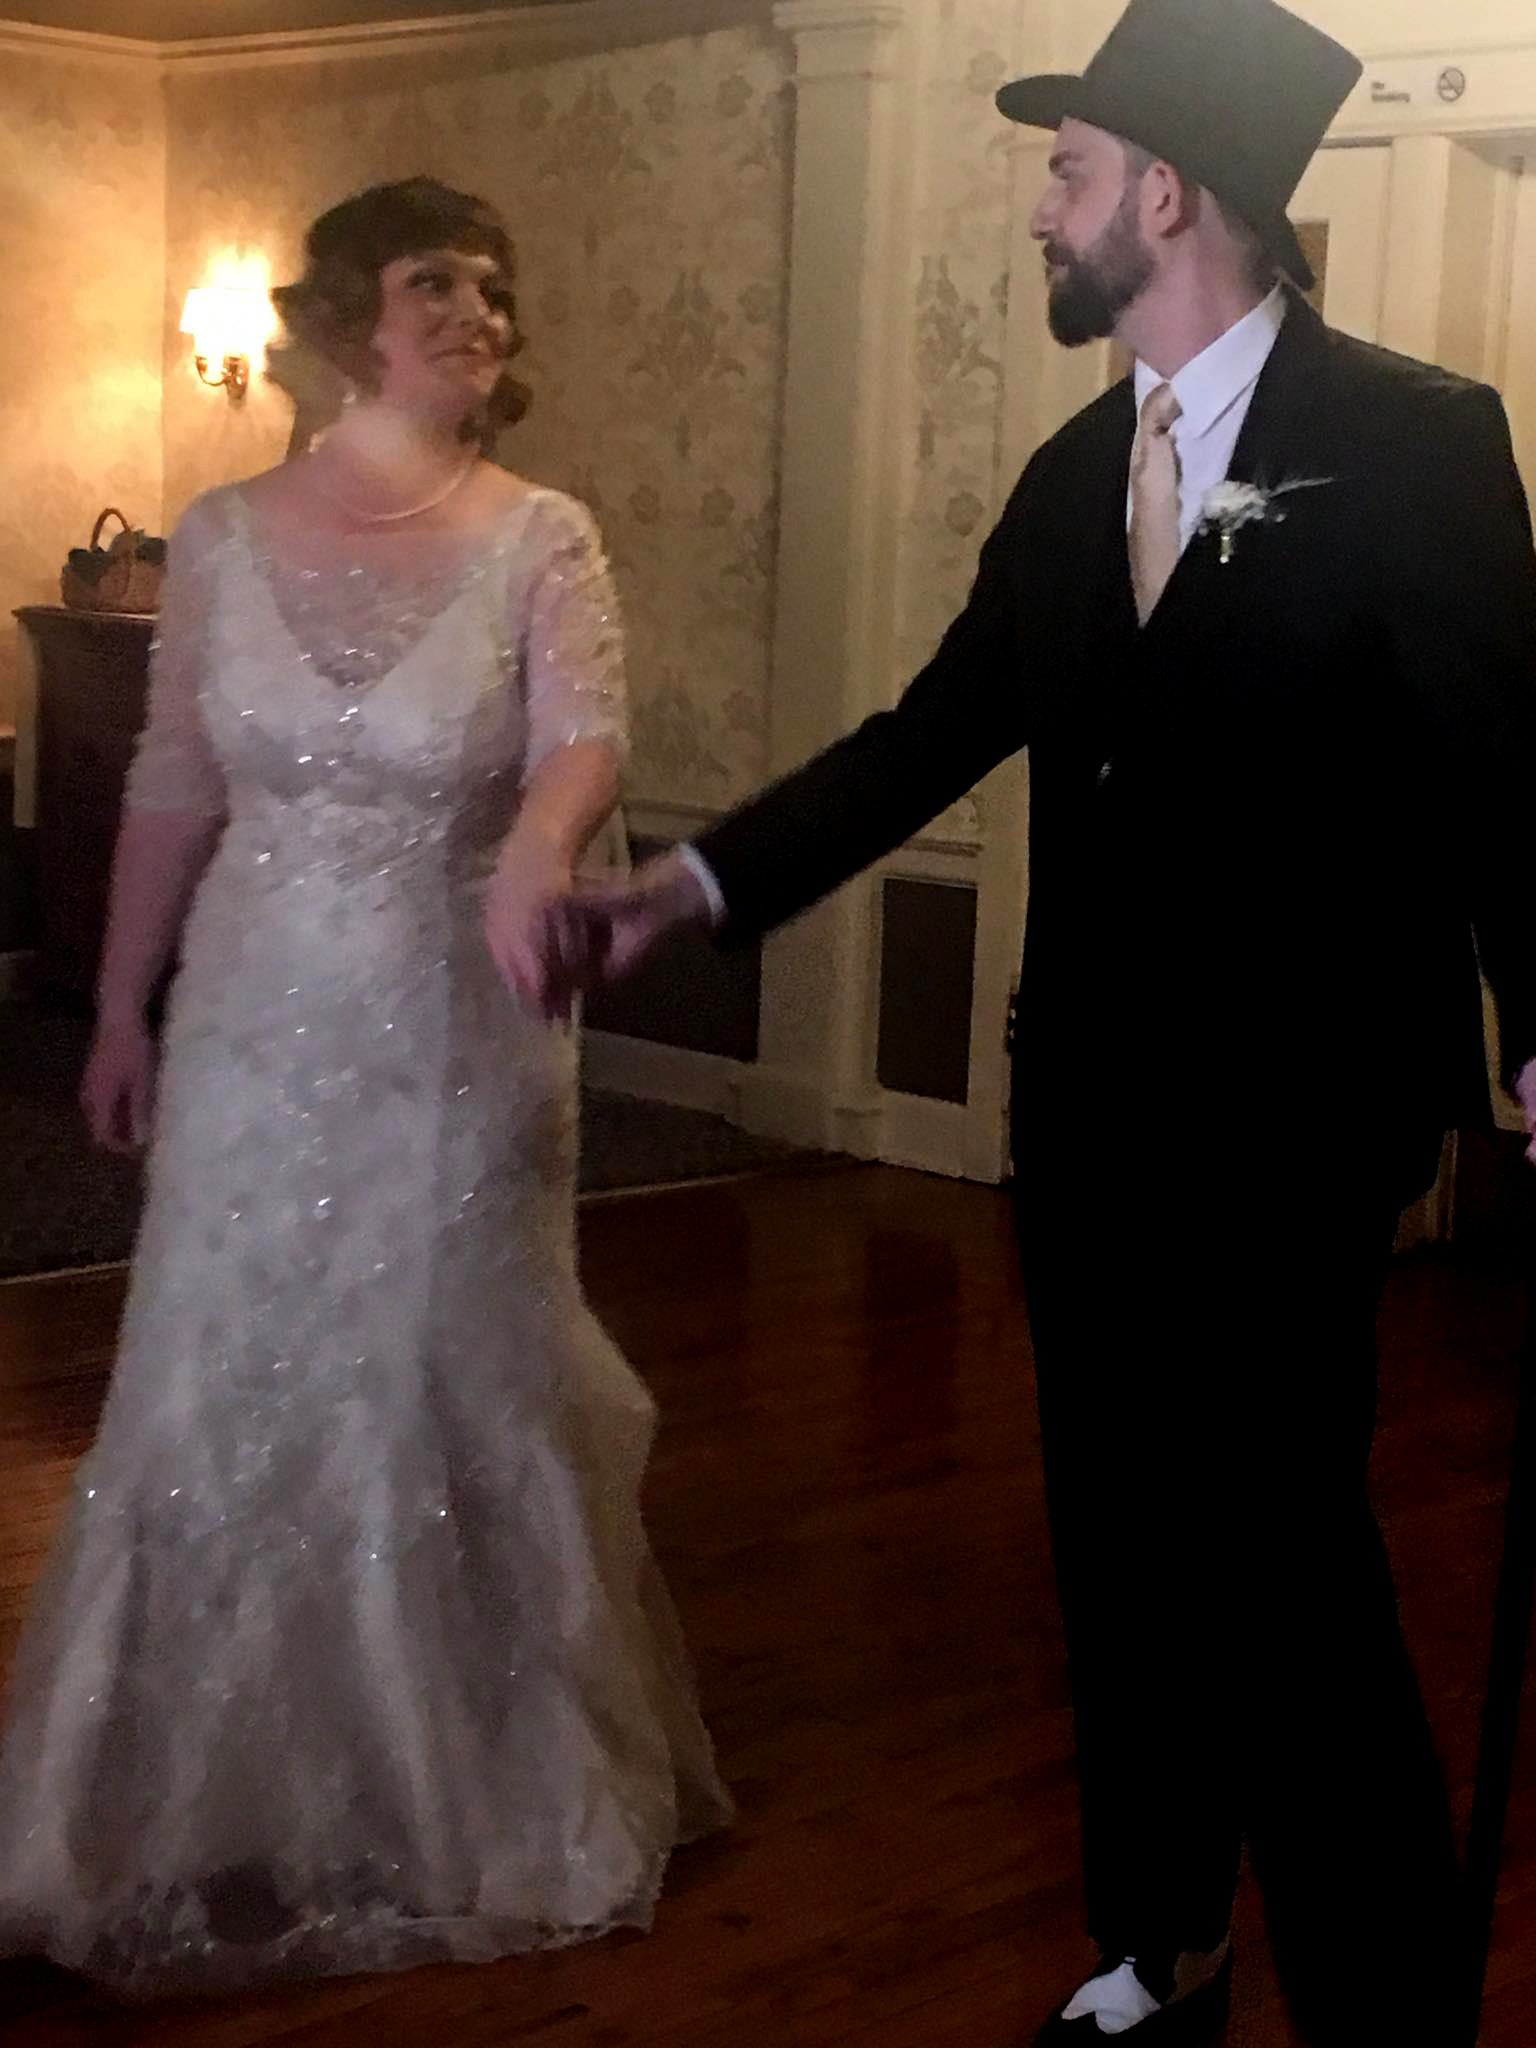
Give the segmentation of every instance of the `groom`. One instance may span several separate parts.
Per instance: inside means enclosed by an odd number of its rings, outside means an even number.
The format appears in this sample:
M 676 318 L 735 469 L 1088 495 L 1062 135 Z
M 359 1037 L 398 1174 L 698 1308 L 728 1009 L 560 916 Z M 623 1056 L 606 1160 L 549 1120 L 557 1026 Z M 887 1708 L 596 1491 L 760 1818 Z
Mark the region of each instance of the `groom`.
M 1536 757 L 1536 560 L 1504 415 L 1493 391 L 1330 332 L 1301 294 L 1314 281 L 1285 206 L 1361 66 L 1345 50 L 1269 0 L 1135 0 L 1084 76 L 1021 79 L 998 95 L 1004 115 L 1058 132 L 1034 227 L 1049 273 L 1051 330 L 1068 347 L 1113 335 L 1137 368 L 1034 455 L 986 546 L 969 603 L 899 703 L 636 879 L 553 912 L 539 992 L 557 1010 L 574 987 L 621 974 L 679 922 L 714 922 L 728 941 L 775 927 L 911 836 L 1009 753 L 1031 758 L 1031 902 L 1016 1048 L 1013 1154 L 1055 1553 L 1074 1699 L 1089 1923 L 1101 1967 L 1058 2008 L 1041 2042 L 1194 2042 L 1219 2023 L 1239 1843 L 1249 1840 L 1288 1993 L 1311 2043 L 1453 2042 L 1454 1866 L 1439 1776 L 1365 1485 L 1375 1406 L 1374 1316 L 1400 1208 L 1431 1182 L 1445 1129 L 1487 1121 L 1478 961 L 1498 995 L 1507 1072 L 1536 1109 L 1536 847 L 1528 789 Z

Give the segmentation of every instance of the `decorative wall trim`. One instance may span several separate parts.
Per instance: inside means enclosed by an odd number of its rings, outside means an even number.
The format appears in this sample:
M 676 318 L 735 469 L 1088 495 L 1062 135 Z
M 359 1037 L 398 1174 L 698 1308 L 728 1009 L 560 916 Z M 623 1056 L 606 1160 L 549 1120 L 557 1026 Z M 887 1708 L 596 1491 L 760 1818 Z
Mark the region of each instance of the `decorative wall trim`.
M 632 0 L 571 0 L 567 3 L 434 18 L 165 44 L 161 54 L 178 69 L 205 70 L 289 63 L 342 56 L 350 61 L 491 43 L 502 57 L 529 64 L 714 32 L 766 19 L 765 0 L 658 0 L 641 8 Z
M 776 0 L 773 9 L 774 24 L 787 33 L 796 35 L 821 30 L 884 31 L 901 26 L 909 12 L 908 0 Z
M 932 875 L 936 879 L 974 881 L 974 870 L 981 857 L 981 844 L 977 835 L 927 828 L 889 858 L 889 871 L 914 871 Z
M 95 33 L 0 19 L 0 50 L 31 56 L 45 50 L 62 57 L 153 66 L 161 60 L 161 48 L 156 44 L 123 36 Z
M 896 77 L 896 35 L 907 23 L 909 13 L 903 0 L 779 0 L 773 9 L 773 26 L 795 38 L 797 46 L 797 84 L 802 85 L 855 78 L 886 80 Z
M 709 33 L 770 19 L 770 0 L 647 0 L 567 0 L 567 4 L 538 5 L 397 21 L 158 42 L 124 36 L 95 34 L 0 20 L 0 47 L 32 52 L 47 46 L 60 54 L 166 65 L 181 73 L 308 62 L 384 58 L 491 43 L 505 60 L 533 63 Z

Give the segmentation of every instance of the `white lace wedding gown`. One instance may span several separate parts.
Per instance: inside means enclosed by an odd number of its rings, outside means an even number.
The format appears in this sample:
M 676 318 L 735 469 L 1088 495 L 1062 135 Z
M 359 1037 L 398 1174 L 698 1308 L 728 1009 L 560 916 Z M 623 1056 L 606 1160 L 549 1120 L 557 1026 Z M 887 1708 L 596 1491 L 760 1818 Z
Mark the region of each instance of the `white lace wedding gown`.
M 148 1193 L 118 1362 L 101 1425 L 22 1641 L 0 1761 L 0 1947 L 52 1956 L 139 1994 L 497 1955 L 647 1922 L 670 1849 L 727 1816 L 679 1639 L 638 1518 L 653 1406 L 583 1303 L 573 1255 L 575 1080 L 572 1035 L 531 1020 L 496 979 L 480 929 L 482 885 L 531 765 L 564 742 L 621 733 L 621 649 L 600 543 L 582 507 L 536 490 L 489 540 L 383 531 L 341 561 L 263 541 L 238 487 L 199 499 L 175 536 L 146 732 L 129 789 L 134 807 L 228 817 L 188 920 L 168 1021 Z

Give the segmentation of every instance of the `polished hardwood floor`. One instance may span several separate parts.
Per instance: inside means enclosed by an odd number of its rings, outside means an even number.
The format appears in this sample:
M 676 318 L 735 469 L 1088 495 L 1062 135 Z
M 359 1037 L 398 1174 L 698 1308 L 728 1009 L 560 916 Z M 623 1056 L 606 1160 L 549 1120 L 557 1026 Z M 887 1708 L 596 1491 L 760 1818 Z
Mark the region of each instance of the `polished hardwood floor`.
M 892 1169 L 852 1167 L 596 1202 L 583 1215 L 584 1270 L 599 1311 L 660 1398 L 663 1420 L 650 1495 L 651 1526 L 693 1643 L 708 1717 L 741 1810 L 732 1835 L 679 1856 L 655 1930 L 539 1959 L 311 1986 L 240 2002 L 126 2007 L 39 1965 L 0 1966 L 0 2028 L 6 2048 L 252 2048 L 493 2048 L 1016 2048 L 1091 1957 L 1080 1936 L 1071 1741 L 1039 1470 L 1026 1321 L 1015 1278 L 1005 1196 Z M 1384 1312 L 1384 1392 L 1376 1477 L 1402 1599 L 1459 1814 L 1468 1810 L 1499 1543 L 1523 1295 L 1507 1267 L 1474 1259 L 1414 1255 L 1397 1263 Z M 123 1283 L 109 1274 L 0 1287 L 0 1656 L 8 1656 L 74 1461 L 88 1440 L 109 1364 Z M 1536 2025 L 1536 1688 L 1529 1693 L 1485 2013 L 1485 2048 L 1530 2048 Z M 1297 2048 L 1267 1962 L 1260 1905 L 1244 1883 L 1230 2048 Z

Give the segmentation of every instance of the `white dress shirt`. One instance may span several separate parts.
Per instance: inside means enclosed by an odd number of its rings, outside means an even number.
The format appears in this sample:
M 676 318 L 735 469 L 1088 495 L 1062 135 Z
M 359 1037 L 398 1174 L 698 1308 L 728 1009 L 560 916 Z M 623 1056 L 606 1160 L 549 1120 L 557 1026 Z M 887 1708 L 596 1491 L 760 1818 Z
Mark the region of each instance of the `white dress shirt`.
M 1278 286 L 1263 301 L 1167 381 L 1145 362 L 1137 361 L 1133 374 L 1138 415 L 1149 393 L 1169 381 L 1182 409 L 1170 432 L 1179 464 L 1180 548 L 1187 546 L 1201 522 L 1206 494 L 1226 480 L 1259 378 L 1269 359 L 1288 311 L 1283 288 Z
M 1186 547 L 1201 523 L 1205 498 L 1212 488 L 1226 480 L 1257 384 L 1286 318 L 1287 303 L 1282 286 L 1278 286 L 1259 304 L 1169 380 L 1141 361 L 1135 364 L 1134 383 L 1138 413 L 1149 393 L 1168 380 L 1182 408 L 1171 432 L 1179 464 L 1180 548 Z M 697 880 L 709 904 L 712 924 L 722 923 L 727 906 L 716 875 L 694 845 L 685 841 L 674 849 Z

